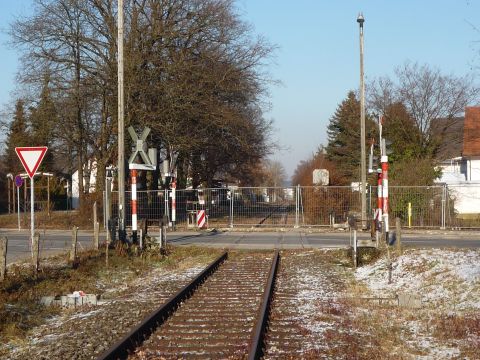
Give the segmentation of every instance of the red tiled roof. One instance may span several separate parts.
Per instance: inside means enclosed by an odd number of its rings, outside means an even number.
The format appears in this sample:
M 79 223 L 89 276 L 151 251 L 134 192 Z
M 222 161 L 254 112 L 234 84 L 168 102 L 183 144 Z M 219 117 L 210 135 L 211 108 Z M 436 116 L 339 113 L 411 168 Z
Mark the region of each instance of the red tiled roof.
M 464 131 L 463 136 L 463 156 L 480 156 L 480 107 L 466 107 L 465 110 Z

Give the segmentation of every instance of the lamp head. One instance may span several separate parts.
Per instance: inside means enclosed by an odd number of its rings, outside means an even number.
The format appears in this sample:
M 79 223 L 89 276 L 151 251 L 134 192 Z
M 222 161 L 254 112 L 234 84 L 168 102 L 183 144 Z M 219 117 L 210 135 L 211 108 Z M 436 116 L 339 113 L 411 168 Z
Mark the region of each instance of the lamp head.
M 363 23 L 365 22 L 365 17 L 364 19 L 363 13 L 360 12 L 357 17 L 357 21 L 360 25 L 360 27 L 363 27 Z

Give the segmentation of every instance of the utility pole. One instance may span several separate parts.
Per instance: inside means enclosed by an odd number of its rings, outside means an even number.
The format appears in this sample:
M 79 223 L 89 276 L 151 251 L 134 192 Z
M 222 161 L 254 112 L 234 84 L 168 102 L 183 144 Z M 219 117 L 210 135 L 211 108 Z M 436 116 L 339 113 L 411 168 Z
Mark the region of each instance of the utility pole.
M 118 31 L 117 37 L 118 55 L 118 182 L 119 200 L 118 205 L 119 227 L 119 240 L 124 241 L 126 237 L 125 230 L 125 170 L 124 147 L 124 77 L 124 68 L 123 49 L 124 27 L 123 0 L 118 0 L 118 17 L 117 21 Z
M 365 21 L 362 13 L 360 13 L 357 18 L 357 22 L 359 23 L 360 37 L 360 104 L 361 142 L 361 207 L 362 229 L 365 229 L 367 224 L 366 203 L 366 155 L 365 132 L 365 96 L 364 73 L 364 38 L 363 25 Z

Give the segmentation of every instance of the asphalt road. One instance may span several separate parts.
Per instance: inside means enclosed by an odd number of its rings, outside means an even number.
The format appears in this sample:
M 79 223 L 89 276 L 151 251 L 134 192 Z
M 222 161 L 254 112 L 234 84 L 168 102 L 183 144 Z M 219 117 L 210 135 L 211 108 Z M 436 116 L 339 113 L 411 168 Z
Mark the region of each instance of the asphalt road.
M 283 232 L 215 232 L 193 233 L 168 233 L 167 238 L 170 243 L 178 245 L 200 245 L 217 247 L 267 249 L 277 248 L 282 249 L 314 248 L 337 247 L 343 247 L 350 246 L 350 234 L 348 231 L 340 232 L 312 232 L 292 230 Z M 420 247 L 440 247 L 480 248 L 480 232 L 476 233 L 472 232 L 467 233 L 433 232 L 417 232 L 415 233 L 407 233 L 402 235 L 402 243 L 406 245 Z M 371 237 L 366 233 L 358 233 L 358 240 L 367 240 Z
M 6 230 L 0 229 L 0 236 L 6 236 L 8 240 L 7 253 L 7 264 L 15 262 L 19 260 L 29 259 L 31 257 L 30 236 L 29 231 L 23 230 L 19 231 L 15 230 Z M 48 230 L 44 232 L 40 230 L 40 251 L 41 257 L 43 257 L 54 254 L 58 254 L 67 251 L 71 248 L 71 240 L 72 238 L 71 231 L 59 230 Z M 93 231 L 78 231 L 78 249 L 80 250 L 92 247 L 93 239 Z M 100 234 L 100 242 L 105 241 L 105 234 Z
M 270 249 L 274 248 L 287 249 L 338 247 L 345 247 L 350 245 L 350 235 L 349 231 L 325 232 L 314 232 L 298 229 L 280 232 L 242 232 L 238 231 L 186 232 L 168 232 L 167 241 L 172 244 L 179 245 L 194 245 L 227 248 L 252 249 Z M 480 248 L 480 232 L 419 231 L 407 232 L 402 235 L 402 244 L 419 247 L 439 247 Z M 21 231 L 0 229 L 0 236 L 8 237 L 7 263 L 30 258 L 30 251 L 29 232 L 25 230 Z M 69 250 L 71 246 L 71 231 L 59 230 L 48 230 L 40 233 L 41 256 L 61 253 Z M 92 246 L 93 232 L 85 231 L 78 231 L 79 250 L 86 249 Z M 358 233 L 358 239 L 369 239 L 369 233 Z M 105 241 L 105 233 L 100 234 L 100 242 Z M 155 232 L 150 235 L 156 236 Z

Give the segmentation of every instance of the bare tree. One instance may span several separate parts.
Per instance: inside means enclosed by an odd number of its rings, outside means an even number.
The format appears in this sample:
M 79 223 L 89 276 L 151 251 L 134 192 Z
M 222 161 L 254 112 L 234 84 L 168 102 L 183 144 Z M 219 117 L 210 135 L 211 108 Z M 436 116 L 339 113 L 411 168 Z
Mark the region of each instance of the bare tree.
M 287 179 L 286 171 L 283 165 L 279 161 L 271 160 L 267 160 L 263 162 L 263 169 L 264 174 L 263 185 L 273 187 L 283 187 Z
M 125 3 L 125 123 L 139 129 L 147 125 L 152 128 L 151 142 L 170 158 L 178 157 L 179 170 L 183 177 L 194 176 L 197 182 L 211 184 L 215 176 L 245 178 L 249 172 L 271 149 L 269 138 L 272 123 L 263 118 L 264 99 L 270 78 L 265 69 L 274 48 L 261 38 L 253 37 L 251 31 L 235 12 L 234 0 L 134 0 Z M 57 154 L 71 162 L 75 161 L 80 179 L 89 177 L 88 159 L 96 159 L 98 176 L 102 178 L 105 165 L 115 160 L 116 150 L 117 99 L 116 86 L 116 0 L 35 0 L 35 13 L 31 17 L 19 19 L 11 26 L 12 41 L 24 54 L 20 78 L 26 85 L 38 87 L 37 96 L 40 92 L 43 75 L 49 73 L 51 94 L 54 99 L 58 118 L 55 135 L 63 145 L 58 147 Z M 83 181 L 79 181 L 81 197 L 84 191 Z M 102 190 L 103 181 L 97 181 L 97 190 Z
M 61 109 L 68 110 L 60 114 L 61 121 L 57 125 L 55 134 L 63 139 L 69 149 L 76 154 L 76 160 L 79 179 L 83 179 L 84 165 L 87 155 L 87 135 L 85 120 L 83 116 L 85 101 L 83 95 L 84 85 L 83 81 L 90 56 L 83 40 L 86 36 L 85 19 L 83 9 L 84 2 L 80 0 L 58 0 L 54 1 L 42 0 L 35 0 L 35 13 L 31 18 L 19 19 L 12 24 L 10 31 L 13 44 L 23 51 L 23 70 L 20 75 L 20 79 L 27 84 L 37 83 L 43 80 L 43 74 L 49 73 L 52 84 L 59 93 L 56 100 L 62 104 Z M 79 181 L 80 201 L 82 200 L 84 191 L 83 181 Z
M 268 137 L 272 125 L 262 117 L 262 99 L 265 93 L 265 86 L 270 78 L 260 70 L 274 48 L 261 39 L 253 39 L 247 27 L 234 12 L 233 0 L 192 0 L 146 1 L 134 4 L 130 11 L 131 31 L 127 42 L 128 62 L 126 72 L 130 83 L 127 93 L 127 106 L 129 110 L 129 121 L 134 124 L 148 125 L 154 130 L 156 142 L 170 154 L 177 154 L 179 165 L 185 175 L 192 176 L 194 185 L 203 182 L 210 185 L 215 177 L 233 176 L 243 180 L 248 172 L 246 168 L 252 166 L 269 152 Z
M 439 70 L 426 65 L 408 62 L 395 69 L 396 82 L 387 77 L 383 77 L 371 83 L 369 87 L 369 104 L 372 110 L 383 115 L 388 107 L 395 103 L 402 103 L 423 136 L 421 145 L 424 149 L 432 139 L 432 122 L 436 119 L 451 119 L 462 114 L 467 106 L 478 102 L 479 88 L 474 85 L 470 76 L 457 77 L 452 75 L 444 75 Z

